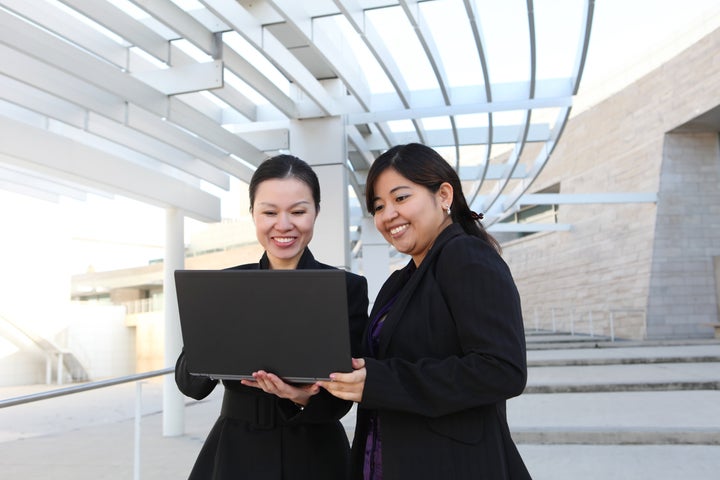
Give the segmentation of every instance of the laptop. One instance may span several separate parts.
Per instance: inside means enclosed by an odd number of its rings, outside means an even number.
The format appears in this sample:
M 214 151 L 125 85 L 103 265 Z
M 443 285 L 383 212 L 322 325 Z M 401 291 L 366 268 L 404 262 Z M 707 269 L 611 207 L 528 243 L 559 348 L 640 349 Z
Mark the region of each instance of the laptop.
M 176 290 L 183 341 L 188 369 L 191 374 L 231 380 L 252 379 L 252 372 L 263 370 L 276 374 L 289 383 L 310 383 L 320 380 L 328 380 L 331 372 L 352 372 L 351 361 L 345 278 L 344 270 L 175 270 Z

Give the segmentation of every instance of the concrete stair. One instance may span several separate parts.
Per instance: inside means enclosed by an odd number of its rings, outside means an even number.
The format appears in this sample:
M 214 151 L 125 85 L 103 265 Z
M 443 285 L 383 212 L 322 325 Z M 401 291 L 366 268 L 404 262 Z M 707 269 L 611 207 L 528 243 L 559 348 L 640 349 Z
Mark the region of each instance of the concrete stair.
M 716 339 L 679 342 L 634 342 L 622 341 L 610 342 L 606 338 L 564 334 L 555 332 L 529 332 L 528 337 L 528 383 L 524 394 L 508 403 L 508 413 L 514 437 L 518 443 L 537 444 L 652 445 L 720 445 L 720 343 Z
M 508 419 L 514 440 L 535 480 L 606 479 L 642 479 L 665 480 L 684 478 L 696 480 L 716 479 L 720 469 L 720 343 L 717 339 L 676 341 L 612 341 L 608 338 L 557 332 L 531 332 L 527 333 L 528 383 L 524 394 L 508 402 Z

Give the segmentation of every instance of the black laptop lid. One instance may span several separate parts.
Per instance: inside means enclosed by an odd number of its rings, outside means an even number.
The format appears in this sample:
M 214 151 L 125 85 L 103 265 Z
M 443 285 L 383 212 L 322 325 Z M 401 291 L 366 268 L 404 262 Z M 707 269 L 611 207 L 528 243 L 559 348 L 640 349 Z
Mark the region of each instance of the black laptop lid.
M 250 373 L 262 369 L 276 374 L 288 382 L 305 383 L 327 378 L 331 372 L 351 372 L 351 363 L 345 279 L 344 270 L 176 270 L 175 275 L 177 296 L 186 360 L 190 373 L 220 379 L 235 379 L 252 378 Z

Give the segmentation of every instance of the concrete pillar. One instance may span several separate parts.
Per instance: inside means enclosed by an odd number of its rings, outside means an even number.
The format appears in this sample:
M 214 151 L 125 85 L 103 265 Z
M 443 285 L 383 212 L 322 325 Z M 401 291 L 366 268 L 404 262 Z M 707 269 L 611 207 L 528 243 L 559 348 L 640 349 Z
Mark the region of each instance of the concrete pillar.
M 164 363 L 165 367 L 174 366 L 182 347 L 182 341 L 179 318 L 174 277 L 174 270 L 183 269 L 185 264 L 184 241 L 184 217 L 183 212 L 175 208 L 167 208 L 166 213 L 166 235 L 165 240 L 166 248 L 164 262 L 164 284 L 163 282 L 165 320 Z M 178 436 L 184 434 L 184 397 L 175 384 L 174 375 L 164 375 L 163 380 L 163 436 Z
M 716 308 L 717 316 L 714 323 L 720 322 L 720 256 L 713 256 L 713 268 L 715 281 L 716 303 Z
M 351 269 L 349 226 L 347 154 L 345 144 L 345 127 L 342 117 L 332 117 L 328 118 L 308 119 L 290 121 L 290 153 L 299 157 L 312 166 L 318 177 L 321 189 L 321 209 L 315 226 L 313 239 L 309 246 L 316 258 L 320 261 L 340 268 Z
M 366 278 L 368 282 L 368 295 L 371 309 L 380 288 L 389 275 L 390 271 L 390 263 L 389 258 L 390 248 L 388 244 L 375 227 L 373 218 L 363 218 L 361 229 L 362 257 L 362 273 Z

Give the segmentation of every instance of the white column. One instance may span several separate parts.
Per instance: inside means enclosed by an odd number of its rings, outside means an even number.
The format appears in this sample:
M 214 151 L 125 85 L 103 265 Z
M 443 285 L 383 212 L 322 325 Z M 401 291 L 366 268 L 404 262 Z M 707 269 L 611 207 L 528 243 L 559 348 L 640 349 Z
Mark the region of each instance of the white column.
M 387 242 L 376 229 L 372 218 L 363 218 L 361 227 L 362 257 L 362 273 L 366 278 L 368 282 L 368 295 L 371 309 L 380 288 L 389 275 L 390 271 L 390 263 L 389 258 L 390 248 Z
M 164 285 L 163 283 L 165 320 L 164 363 L 165 367 L 174 366 L 182 347 L 182 342 L 175 288 L 174 273 L 175 269 L 183 269 L 185 264 L 184 241 L 184 215 L 178 208 L 166 208 L 166 236 L 165 240 L 166 248 L 164 263 Z M 184 397 L 175 384 L 174 375 L 165 375 L 163 387 L 163 436 L 178 436 L 184 434 Z
M 351 266 L 350 256 L 348 190 L 348 175 L 346 163 L 345 131 L 344 120 L 340 117 L 308 119 L 291 121 L 290 132 L 290 153 L 302 159 L 312 166 L 319 179 L 321 191 L 321 210 L 315 226 L 313 239 L 309 246 L 316 258 L 321 262 L 349 270 Z

